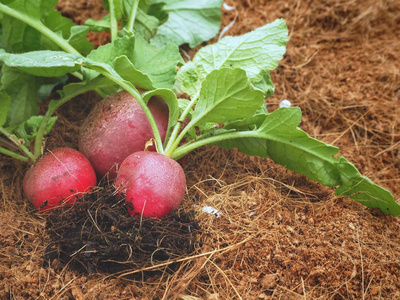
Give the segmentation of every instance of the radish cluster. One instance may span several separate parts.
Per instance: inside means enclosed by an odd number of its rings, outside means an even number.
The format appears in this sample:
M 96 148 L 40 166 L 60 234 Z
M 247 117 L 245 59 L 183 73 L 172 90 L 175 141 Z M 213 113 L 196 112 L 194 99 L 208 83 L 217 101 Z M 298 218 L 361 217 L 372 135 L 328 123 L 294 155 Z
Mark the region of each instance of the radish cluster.
M 157 153 L 154 146 L 147 147 L 147 143 L 153 138 L 153 132 L 144 111 L 136 100 L 128 92 L 124 91 L 105 98 L 96 105 L 85 121 L 81 129 L 79 137 L 79 151 L 68 148 L 59 148 L 46 154 L 26 173 L 23 183 L 24 192 L 28 200 L 38 209 L 42 211 L 50 210 L 62 204 L 73 204 L 84 192 L 91 192 L 97 181 L 105 176 L 115 181 L 118 192 L 126 197 L 128 211 L 131 215 L 157 217 L 165 216 L 173 210 L 178 208 L 185 195 L 186 183 L 184 171 L 178 162 L 162 154 Z M 168 123 L 168 107 L 162 98 L 154 97 L 148 102 L 148 106 L 154 117 L 162 139 L 164 139 L 167 131 Z

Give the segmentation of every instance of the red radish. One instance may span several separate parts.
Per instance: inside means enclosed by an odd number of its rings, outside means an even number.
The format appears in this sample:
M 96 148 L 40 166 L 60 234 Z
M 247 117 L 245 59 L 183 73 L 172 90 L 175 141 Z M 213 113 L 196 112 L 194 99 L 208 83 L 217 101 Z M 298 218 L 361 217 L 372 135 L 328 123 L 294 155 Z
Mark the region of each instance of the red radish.
M 34 207 L 42 211 L 48 210 L 59 206 L 64 203 L 72 203 L 85 192 L 90 192 L 96 184 L 96 175 L 94 170 L 90 163 L 84 155 L 78 151 L 70 148 L 59 148 L 47 153 L 38 160 L 36 164 L 27 171 L 23 180 L 23 189 L 27 199 L 32 203 Z
M 186 188 L 186 181 L 184 171 L 178 162 L 164 155 L 154 152 L 149 152 L 141 151 L 132 154 L 125 159 L 121 165 L 115 182 L 119 191 L 125 194 L 129 213 L 132 215 L 156 217 L 161 217 L 167 215 L 173 210 L 178 208 L 184 197 Z
M 146 143 L 154 137 L 152 129 L 148 120 L 144 112 L 138 102 L 126 90 L 112 95 L 104 99 L 97 104 L 88 116 L 82 127 L 79 138 L 79 150 L 89 159 L 98 175 L 102 177 L 109 172 L 111 180 L 116 177 L 116 166 L 121 164 L 124 159 L 129 155 L 135 152 L 145 150 Z M 168 107 L 163 99 L 156 97 L 152 97 L 149 102 L 148 106 L 153 115 L 163 140 L 166 134 L 168 123 Z M 156 147 L 152 146 L 148 150 L 154 151 Z

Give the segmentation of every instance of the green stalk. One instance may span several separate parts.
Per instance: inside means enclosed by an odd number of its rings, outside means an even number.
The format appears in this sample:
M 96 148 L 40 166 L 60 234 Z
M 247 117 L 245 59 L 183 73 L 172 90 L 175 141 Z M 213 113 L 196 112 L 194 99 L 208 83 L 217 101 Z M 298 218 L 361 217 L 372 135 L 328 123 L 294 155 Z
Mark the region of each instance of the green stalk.
M 137 12 L 139 2 L 141 1 L 139 0 L 134 0 L 134 1 L 132 5 L 128 22 L 126 27 L 128 32 L 133 32 L 134 24 Z
M 114 41 L 118 36 L 118 26 L 116 16 L 115 8 L 114 4 L 114 0 L 110 0 L 109 2 L 110 14 L 110 25 L 111 37 L 111 41 Z
M 14 10 L 3 4 L 0 4 L 0 12 L 15 18 L 23 22 L 32 27 L 41 33 L 46 36 L 66 52 L 80 55 L 81 54 L 64 39 L 60 36 L 56 34 L 44 25 L 38 20 L 32 18 L 28 15 L 23 14 L 15 10 Z
M 4 154 L 16 159 L 20 160 L 24 162 L 28 162 L 29 160 L 30 159 L 26 157 L 14 152 L 2 147 L 0 147 L 0 153 Z
M 36 157 L 30 152 L 28 148 L 17 139 L 16 136 L 7 131 L 4 127 L 0 127 L 0 133 L 2 133 L 4 135 L 12 142 L 33 162 L 37 161 L 36 160 Z M 10 152 L 12 152 L 11 150 Z M 9 155 L 8 153 L 7 155 Z M 16 155 L 18 155 L 17 153 Z
M 195 104 L 198 100 L 200 95 L 200 91 L 193 98 L 185 109 L 182 113 L 172 132 L 170 136 L 167 144 L 165 148 L 166 155 L 170 157 L 179 144 L 179 143 L 183 137 L 183 135 L 180 139 L 178 135 L 183 122 L 184 122 L 190 110 Z M 191 122 L 184 128 L 186 129 L 186 133 L 192 126 L 189 126 Z
M 197 148 L 210 144 L 226 140 L 241 138 L 260 138 L 259 132 L 255 131 L 242 131 L 236 132 L 226 133 L 219 135 L 206 138 L 202 140 L 195 141 L 191 143 L 186 144 L 175 149 L 170 156 L 172 159 L 177 160 Z

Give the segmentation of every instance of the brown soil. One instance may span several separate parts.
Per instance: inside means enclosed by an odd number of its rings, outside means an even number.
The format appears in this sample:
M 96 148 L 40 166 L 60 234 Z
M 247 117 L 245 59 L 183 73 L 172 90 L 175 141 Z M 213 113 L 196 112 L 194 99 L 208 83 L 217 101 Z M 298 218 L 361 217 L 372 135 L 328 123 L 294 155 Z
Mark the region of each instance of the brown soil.
M 245 156 L 235 151 L 225 151 L 212 147 L 196 150 L 189 158 L 185 166 L 188 182 L 188 193 L 183 206 L 185 210 L 193 209 L 201 229 L 194 252 L 184 255 L 172 273 L 168 263 L 159 266 L 154 274 L 143 273 L 139 276 L 112 276 L 102 273 L 87 273 L 44 259 L 43 254 L 52 241 L 46 229 L 46 216 L 37 215 L 22 196 L 21 181 L 26 165 L 0 157 L 1 178 L 0 229 L 0 299 L 275 299 L 400 299 L 400 219 L 364 207 L 347 198 L 336 197 L 332 189 L 321 186 L 268 160 Z M 269 109 L 274 110 L 282 99 L 289 99 L 304 112 L 302 127 L 312 136 L 340 147 L 341 153 L 356 165 L 362 173 L 393 192 L 397 200 L 400 196 L 400 53 L 400 3 L 396 0 L 340 0 L 304 1 L 226 0 L 227 4 L 237 7 L 235 11 L 224 11 L 221 29 L 237 17 L 235 24 L 226 34 L 235 35 L 244 33 L 281 17 L 287 19 L 290 35 L 286 57 L 272 74 L 276 89 L 275 95 L 268 100 Z M 98 98 L 92 93 L 66 104 L 59 112 L 59 122 L 45 145 L 50 149 L 60 146 L 76 147 L 78 128 Z M 101 0 L 62 0 L 57 8 L 80 24 L 88 17 L 99 18 L 103 13 L 100 8 Z M 206 204 L 220 210 L 219 218 L 201 211 Z M 92 35 L 91 40 L 99 44 L 107 41 L 107 35 Z

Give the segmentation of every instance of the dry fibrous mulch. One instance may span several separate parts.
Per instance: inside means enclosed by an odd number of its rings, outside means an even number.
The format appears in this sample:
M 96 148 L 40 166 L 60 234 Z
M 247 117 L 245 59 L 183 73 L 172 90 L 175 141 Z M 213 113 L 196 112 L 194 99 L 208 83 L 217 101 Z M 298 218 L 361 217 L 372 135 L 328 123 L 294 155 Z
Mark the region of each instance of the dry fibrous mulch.
M 103 273 L 87 273 L 89 262 L 81 264 L 81 269 L 71 268 L 67 262 L 74 256 L 50 260 L 42 258 L 46 249 L 53 249 L 46 225 L 46 217 L 35 213 L 22 196 L 21 181 L 25 165 L 0 157 L 0 192 L 2 196 L 0 215 L 0 298 L 11 299 L 303 299 L 400 299 L 400 220 L 366 208 L 347 198 L 336 197 L 332 189 L 319 185 L 268 160 L 245 156 L 237 152 L 208 147 L 194 152 L 186 160 L 185 170 L 188 183 L 188 194 L 183 204 L 185 211 L 193 210 L 201 229 L 193 253 L 184 254 L 184 259 L 171 270 L 168 262 L 158 264 L 157 271 L 140 278 L 125 276 L 115 278 Z M 279 18 L 286 18 L 290 34 L 287 52 L 279 67 L 271 73 L 276 93 L 267 100 L 268 110 L 274 110 L 282 99 L 288 99 L 303 110 L 301 128 L 314 137 L 340 147 L 341 153 L 366 175 L 390 190 L 398 200 L 400 193 L 400 54 L 400 3 L 396 0 L 333 0 L 311 1 L 225 0 L 234 10 L 223 10 L 221 29 L 236 20 L 226 35 L 240 35 Z M 58 112 L 59 120 L 46 145 L 51 149 L 60 146 L 76 146 L 79 126 L 99 97 L 89 94 L 65 105 Z M 98 19 L 104 14 L 101 0 L 60 0 L 58 9 L 81 25 L 88 17 Z M 111 227 L 98 230 L 89 216 L 107 218 L 101 210 L 84 216 L 82 211 L 82 218 L 89 221 L 94 237 L 101 239 L 100 231 L 110 233 Z M 210 205 L 219 211 L 220 217 L 201 212 L 203 205 Z M 108 36 L 92 33 L 90 39 L 99 45 L 108 40 Z M 84 263 L 87 242 L 79 245 L 84 247 L 77 255 Z

